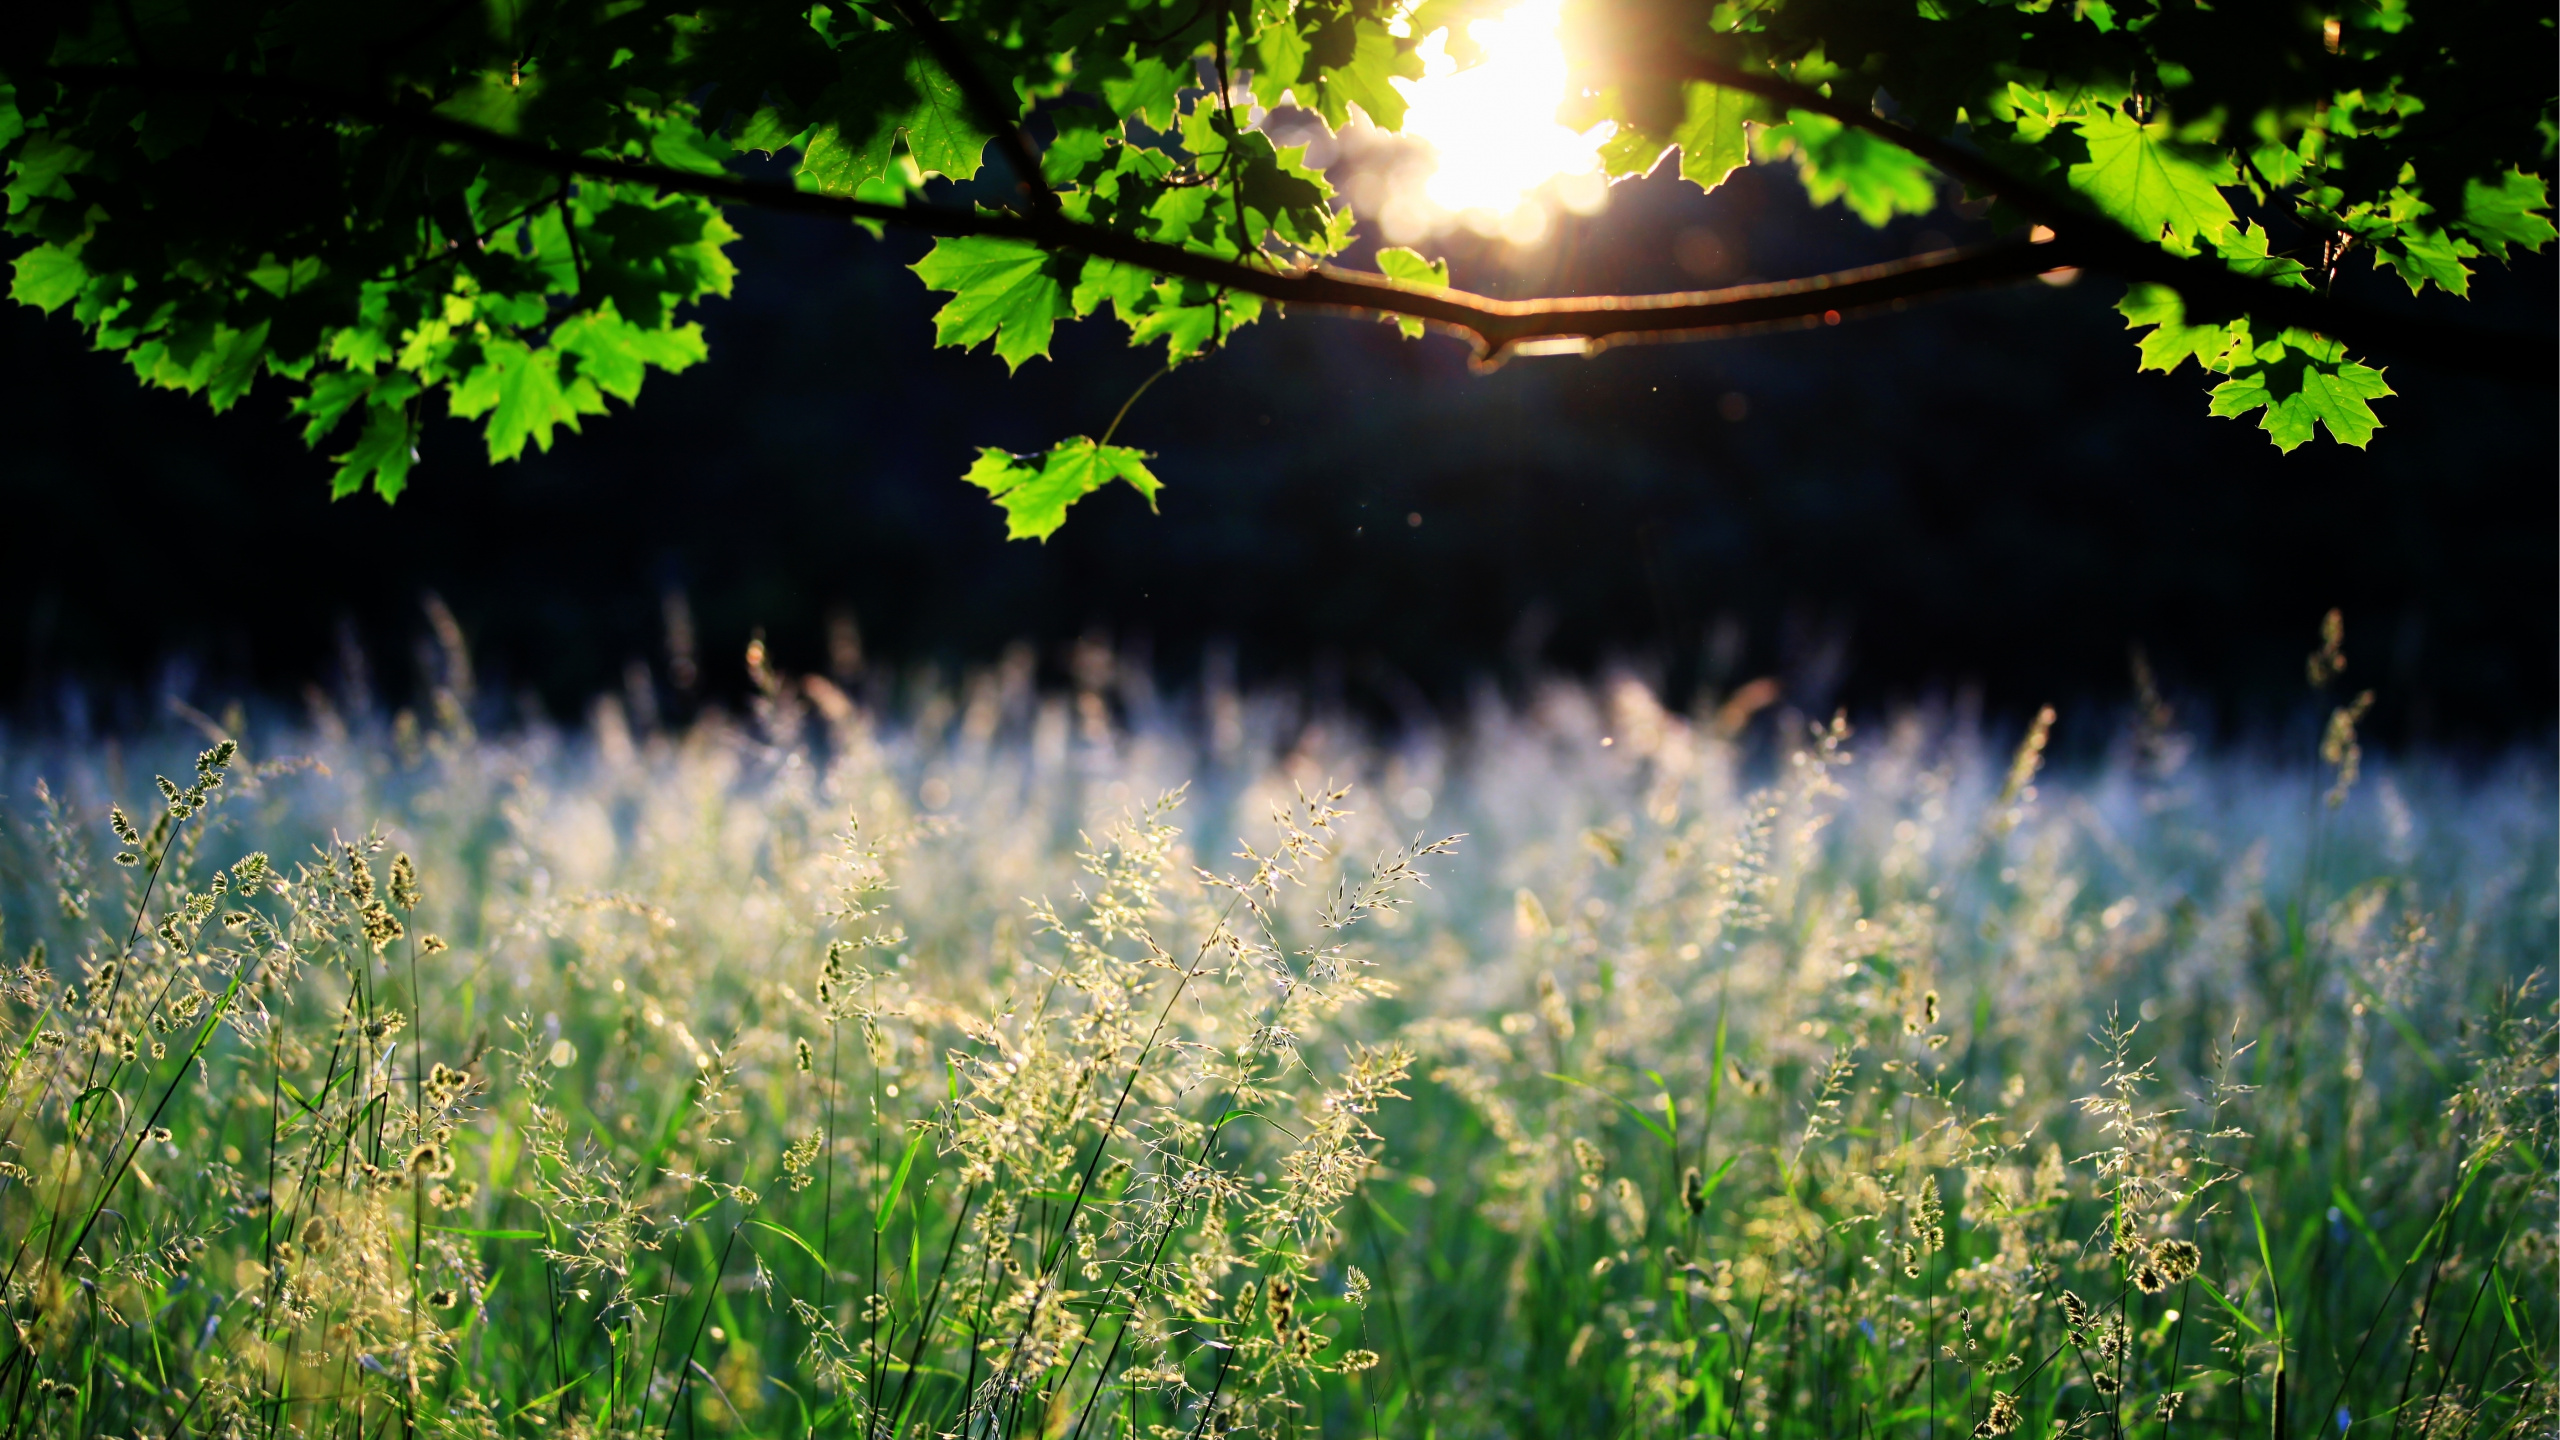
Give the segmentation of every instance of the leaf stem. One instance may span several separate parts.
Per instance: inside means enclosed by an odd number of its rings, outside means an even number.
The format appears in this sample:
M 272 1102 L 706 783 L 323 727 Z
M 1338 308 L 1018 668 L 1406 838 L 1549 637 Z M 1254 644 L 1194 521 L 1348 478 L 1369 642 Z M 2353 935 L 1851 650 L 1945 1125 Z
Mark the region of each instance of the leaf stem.
M 1110 444 L 1118 429 L 1139 398 L 1155 383 L 1171 372 L 1175 362 L 1168 362 L 1140 383 L 1126 399 L 1096 444 L 1101 445 Z

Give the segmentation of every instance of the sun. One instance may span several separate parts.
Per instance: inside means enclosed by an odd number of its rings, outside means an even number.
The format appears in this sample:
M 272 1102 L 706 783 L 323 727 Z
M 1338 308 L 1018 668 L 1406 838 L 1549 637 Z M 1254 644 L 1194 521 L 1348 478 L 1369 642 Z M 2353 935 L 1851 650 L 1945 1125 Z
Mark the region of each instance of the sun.
M 1401 133 L 1429 146 L 1432 163 L 1420 190 L 1431 207 L 1474 228 L 1524 242 L 1543 236 L 1550 216 L 1540 190 L 1568 209 L 1587 214 L 1605 204 L 1606 182 L 1598 152 L 1615 128 L 1607 121 L 1579 133 L 1555 119 L 1569 95 L 1568 67 L 1559 36 L 1562 0 L 1529 0 L 1497 17 L 1473 21 L 1467 35 L 1484 51 L 1480 62 L 1462 69 L 1447 52 L 1445 29 L 1428 36 L 1418 49 L 1426 70 L 1421 80 L 1394 80 L 1409 102 Z

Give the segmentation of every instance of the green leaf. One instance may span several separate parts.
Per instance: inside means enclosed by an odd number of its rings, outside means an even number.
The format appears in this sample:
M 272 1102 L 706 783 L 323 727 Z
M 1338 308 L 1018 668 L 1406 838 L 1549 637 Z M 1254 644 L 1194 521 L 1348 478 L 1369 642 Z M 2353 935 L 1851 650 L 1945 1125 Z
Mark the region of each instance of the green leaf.
M 417 459 L 414 431 L 405 402 L 407 396 L 399 396 L 396 387 L 386 385 L 377 391 L 366 412 L 366 422 L 354 448 L 333 458 L 338 467 L 331 482 L 331 499 L 340 499 L 364 489 L 368 482 L 386 503 L 395 502 L 405 487 L 407 475 Z
M 1303 32 L 1292 18 L 1284 16 L 1263 27 L 1252 42 L 1256 65 L 1253 87 L 1256 100 L 1266 109 L 1275 108 L 1300 79 L 1310 48 Z M 1106 84 L 1105 93 L 1116 111 L 1135 114 L 1135 107 L 1124 105 Z M 1171 91 L 1167 92 L 1166 111 L 1170 110 Z
M 2395 1273 L 2395 1268 L 2381 1240 L 2360 1208 L 2342 1184 L 2333 1182 L 2332 1191 L 2333 1205 L 2350 1221 L 2366 1243 L 2377 1261 L 2380 1272 L 2387 1275 Z
M 1700 1208 L 1710 1202 L 1741 1156 L 1737 1153 L 1728 1157 L 1703 1183 L 1700 1193 Z
M 2307 167 L 2300 153 L 2293 147 L 2271 143 L 2261 145 L 2248 151 L 2251 162 L 2268 183 L 2279 188 L 2289 187 L 2300 179 Z
M 1681 176 L 1711 191 L 1751 159 L 1748 121 L 1766 122 L 1772 115 L 1765 103 L 1747 93 L 1691 81 L 1681 94 L 1682 113 L 1667 136 L 1646 130 L 1622 115 L 1619 130 L 1599 149 L 1605 172 L 1614 179 L 1651 173 L 1666 150 L 1675 144 L 1681 151 Z M 1616 110 L 1628 109 L 1621 96 Z
M 269 322 L 262 320 L 243 331 L 220 326 L 205 377 L 208 406 L 219 414 L 249 391 L 266 356 Z
M 1610 138 L 1603 142 L 1596 153 L 1604 175 L 1613 180 L 1650 174 L 1671 145 L 1664 137 L 1645 132 L 1631 124 L 1622 123 Z
M 2237 182 L 2227 156 L 2205 161 L 2172 144 L 2165 123 L 2138 124 L 2113 107 L 2072 119 L 2089 151 L 2089 161 L 2069 167 L 2068 182 L 2104 212 L 2147 240 L 2170 239 L 2170 248 L 2192 254 L 2197 240 L 2218 241 L 2237 218 L 2217 187 Z
M 2470 269 L 2463 261 L 2479 256 L 2481 250 L 2469 241 L 2441 231 L 2404 227 L 2396 237 L 2375 242 L 2377 265 L 2386 263 L 2399 273 L 2414 295 L 2421 293 L 2430 281 L 2458 297 L 2467 297 Z
M 1925 214 L 1936 207 L 1936 191 L 1931 169 L 1908 151 L 1823 114 L 1790 110 L 1785 124 L 1766 127 L 1761 133 L 1762 154 L 1773 156 L 1793 153 L 1809 198 L 1818 206 L 1839 199 L 1872 226 L 1881 226 L 1898 213 Z
M 538 75 L 527 75 L 512 69 L 488 69 L 478 72 L 434 108 L 438 115 L 502 134 L 517 134 L 544 88 Z
M 1671 138 L 1681 147 L 1681 176 L 1712 192 L 1733 172 L 1749 162 L 1749 138 L 1745 121 L 1766 121 L 1768 106 L 1749 93 L 1693 82 L 1687 88 L 1685 117 Z
M 1110 302 L 1121 321 L 1135 327 L 1154 292 L 1158 280 L 1153 272 L 1100 257 L 1087 258 L 1071 297 L 1071 313 L 1078 318 L 1090 315 L 1104 302 Z
M 848 138 L 842 125 L 833 122 L 816 128 L 805 146 L 794 178 L 804 188 L 837 195 L 854 194 L 864 184 L 885 174 L 895 146 L 896 132 L 894 126 L 881 126 L 858 138 Z
M 1556 1072 L 1543 1072 L 1545 1078 L 1585 1089 L 1623 1107 L 1641 1126 L 1668 1144 L 1675 1143 L 1672 1133 L 1661 1123 L 1646 1115 L 1639 1107 L 1591 1082 L 1569 1075 Z
M 2253 1191 L 2244 1186 L 2241 1192 L 2250 1207 L 2253 1228 L 2260 1252 L 2263 1270 L 2269 1285 L 2271 1310 L 2275 1324 L 2278 1346 L 2277 1363 L 2280 1368 L 2283 1361 L 2283 1343 L 2286 1332 L 2285 1316 L 2277 1274 L 2272 1261 L 2268 1236 Z
M 2116 309 L 2127 318 L 2129 328 L 2156 327 L 2139 341 L 2141 358 L 2138 369 L 2173 372 L 2190 357 L 2208 371 L 2232 343 L 2228 324 L 2189 325 L 2184 321 L 2183 300 L 2172 288 L 2143 281 L 2132 286 Z
M 898 1200 L 906 1184 L 914 1162 L 929 1133 L 924 1127 L 918 1126 L 914 1130 L 891 1179 L 876 1207 L 874 1221 L 875 1233 L 886 1232 Z
M 1059 527 L 1069 506 L 1114 480 L 1126 481 L 1154 506 L 1161 484 L 1143 463 L 1147 455 L 1130 447 L 1104 445 L 1084 437 L 1073 437 L 1040 456 L 1018 457 L 994 448 L 984 448 L 963 479 L 986 490 L 1008 515 L 1008 538 L 1046 539 Z
M 781 1236 L 788 1240 L 820 1265 L 822 1272 L 828 1268 L 825 1261 L 812 1246 L 795 1231 L 784 1226 L 750 1218 L 746 1223 Z M 912 1158 L 912 1148 L 908 1154 Z
M 40 245 L 18 256 L 14 263 L 14 275 L 10 292 L 12 298 L 50 313 L 76 296 L 89 277 L 78 257 L 78 244 L 69 246 Z
M 1420 79 L 1423 64 L 1412 51 L 1400 45 L 1382 20 L 1364 16 L 1354 21 L 1354 45 L 1350 57 L 1339 66 L 1320 69 L 1316 84 L 1317 96 L 1311 105 L 1337 130 L 1349 122 L 1349 106 L 1356 105 L 1375 124 L 1387 130 L 1399 130 L 1408 104 L 1402 92 L 1390 82 L 1392 78 Z
M 1386 247 L 1378 251 L 1375 258 L 1379 272 L 1402 283 L 1444 288 L 1450 284 L 1450 268 L 1445 260 L 1431 261 L 1407 247 Z M 1395 322 L 1405 338 L 1418 338 L 1425 332 L 1424 322 L 1411 317 L 1396 317 Z
M 1032 357 L 1046 355 L 1056 319 L 1074 314 L 1066 284 L 1059 278 L 1061 261 L 1027 242 L 995 237 L 945 237 L 913 269 L 931 289 L 951 292 L 954 297 L 935 314 L 937 344 L 968 348 L 992 337 L 994 350 L 1013 370 Z
M 2550 207 L 2547 184 L 2541 177 L 2511 170 L 2491 184 L 2475 179 L 2466 182 L 2462 213 L 2457 223 L 2476 240 L 2484 251 L 2502 262 L 2507 261 L 2509 243 L 2537 253 L 2558 234 L 2549 218 Z
M 1445 289 L 1450 283 L 1450 269 L 1447 260 L 1429 260 L 1410 248 L 1398 246 L 1381 248 L 1375 256 L 1378 271 L 1397 282 Z
M 262 320 L 245 330 L 217 323 L 192 322 L 174 326 L 156 338 L 135 346 L 127 357 L 139 376 L 148 383 L 188 393 L 204 391 L 210 407 L 220 413 L 248 391 L 265 357 L 268 322 Z
M 2252 1333 L 2263 1336 L 2266 1332 L 2263 1327 L 2253 1320 L 2231 1300 L 2223 1295 L 2221 1290 L 2210 1280 L 2198 1275 L 2197 1283 L 2201 1285 L 2207 1295 L 2219 1304 Z
M 555 429 L 563 425 L 576 432 L 581 414 L 602 414 L 603 402 L 595 384 L 581 377 L 564 383 L 559 372 L 560 350 L 549 346 L 535 351 L 520 341 L 505 338 L 485 345 L 481 364 L 452 389 L 448 408 L 457 418 L 470 419 L 488 415 L 484 430 L 491 462 L 518 459 L 528 440 L 547 453 Z
M 306 418 L 302 439 L 306 445 L 316 445 L 338 426 L 347 413 L 374 393 L 377 385 L 376 377 L 360 370 L 329 371 L 313 380 L 306 394 L 294 400 L 292 410 Z
M 719 175 L 724 173 L 726 160 L 734 149 L 729 144 L 703 132 L 687 121 L 674 117 L 665 117 L 649 139 L 650 158 L 667 167 L 700 175 Z
M 2213 243 L 2217 252 L 2235 272 L 2305 291 L 2312 289 L 2305 266 L 2297 260 L 2270 254 L 2268 233 L 2263 225 L 2253 227 L 2244 221 L 2235 224 Z
M 628 403 L 636 401 L 648 366 L 674 373 L 707 359 L 707 346 L 698 323 L 645 330 L 622 319 L 609 302 L 564 321 L 553 331 L 553 344 L 558 350 L 578 357 L 578 375 L 609 395 Z
M 890 173 L 897 143 L 902 138 L 920 171 L 965 181 L 977 175 L 990 134 L 976 122 L 956 81 L 920 54 L 903 53 L 876 42 L 847 57 L 841 81 L 829 89 L 815 108 L 822 121 L 812 129 L 794 176 L 797 184 L 831 194 L 850 195 Z
M 919 97 L 915 105 L 900 118 L 899 125 L 909 151 L 923 171 L 965 181 L 977 175 L 991 133 L 976 123 L 957 82 L 941 69 L 920 58 L 911 64 L 906 75 Z
M 43 132 L 28 135 L 10 162 L 10 181 L 6 188 L 9 215 L 19 215 L 33 199 L 69 198 L 71 194 L 66 178 L 90 159 L 90 152 Z
M 2263 409 L 2259 424 L 2280 450 L 2289 452 L 2314 438 L 2317 426 L 2325 426 L 2334 441 L 2364 449 L 2381 424 L 2366 402 L 2393 394 L 2381 371 L 2344 358 L 2342 346 L 2289 329 L 2277 339 L 2250 349 L 2244 344 L 2223 359 L 2233 376 L 2210 391 L 2209 413 L 2234 419 Z
M 1103 81 L 1104 100 L 1115 114 L 1135 118 L 1151 129 L 1161 132 L 1171 129 L 1176 118 L 1179 92 L 1189 82 L 1187 70 L 1177 70 L 1152 54 L 1129 62 L 1125 76 Z
M 1215 292 L 1204 296 L 1194 293 L 1206 289 L 1197 282 L 1170 282 L 1157 288 L 1158 303 L 1131 329 L 1130 344 L 1140 346 L 1161 338 L 1167 342 L 1167 361 L 1181 361 L 1224 339 L 1259 317 L 1263 302 L 1260 296 L 1231 291 Z

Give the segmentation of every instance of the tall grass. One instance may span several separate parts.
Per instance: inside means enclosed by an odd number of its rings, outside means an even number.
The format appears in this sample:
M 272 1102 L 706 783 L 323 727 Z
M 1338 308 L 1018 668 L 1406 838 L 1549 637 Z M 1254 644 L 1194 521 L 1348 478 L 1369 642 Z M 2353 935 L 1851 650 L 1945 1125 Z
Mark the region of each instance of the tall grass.
M 1093 674 L 1075 695 L 1039 698 L 1018 671 L 919 696 L 897 725 L 757 658 L 754 713 L 660 732 L 605 704 L 587 732 L 476 736 L 450 691 L 429 719 L 232 734 L 209 747 L 27 747 L 0 755 L 6 978 L 0 1099 L 0 1403 L 9 1436 L 1140 1436 L 2504 1436 L 2553 1429 L 2555 842 L 2550 768 L 2368 763 L 2336 732 L 2323 760 L 2192 756 L 2154 705 L 2102 766 L 2045 774 L 2046 720 L 2005 742 L 1914 714 L 1867 733 L 1752 714 L 1754 695 L 1677 715 L 1631 679 L 1481 705 L 1462 727 L 1377 748 L 1271 700 L 1212 693 L 1187 716 Z

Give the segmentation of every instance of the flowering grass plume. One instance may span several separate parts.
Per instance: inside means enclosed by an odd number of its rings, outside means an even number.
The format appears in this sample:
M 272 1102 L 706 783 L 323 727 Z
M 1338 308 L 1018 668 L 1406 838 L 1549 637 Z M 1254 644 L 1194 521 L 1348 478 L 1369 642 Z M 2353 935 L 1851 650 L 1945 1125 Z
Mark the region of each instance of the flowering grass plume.
M 424 720 L 248 727 L 134 785 L 131 755 L 45 745 L 0 752 L 0 1243 L 0 1394 L 13 1436 L 873 1437 L 2287 1435 L 2508 1436 L 2553 1428 L 2555 852 L 2548 764 L 2476 771 L 2362 752 L 2358 697 L 2294 765 L 2197 755 L 2149 685 L 2119 763 L 2070 762 L 2072 717 L 2047 711 L 2007 743 L 1915 714 L 1869 734 L 1706 698 L 1684 715 L 1633 679 L 1545 687 L 1453 730 L 1375 743 L 1281 695 L 1205 694 L 1196 724 L 1101 663 L 1049 698 L 1016 666 L 900 698 L 895 723 L 755 652 L 753 713 L 660 729 L 607 702 L 581 734 L 474 732 L 465 668 Z

